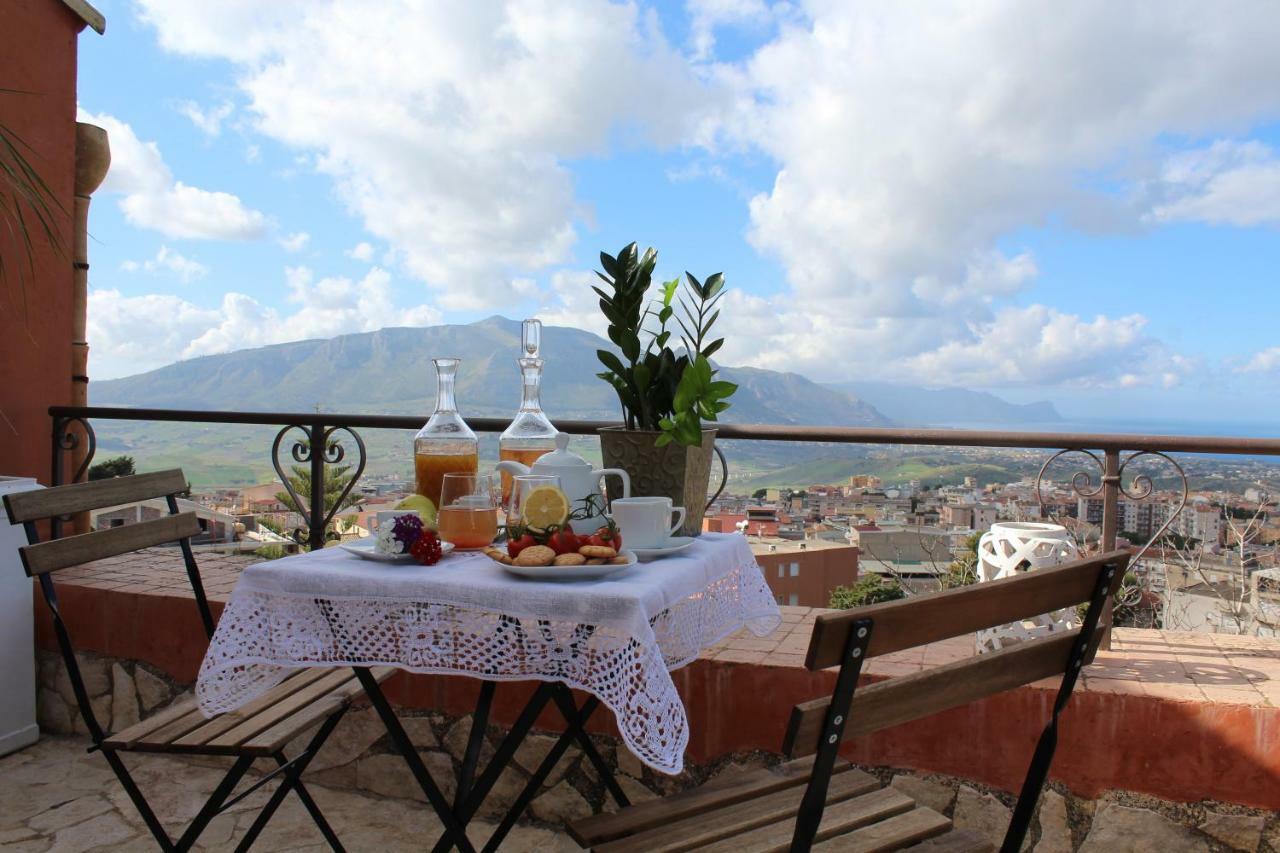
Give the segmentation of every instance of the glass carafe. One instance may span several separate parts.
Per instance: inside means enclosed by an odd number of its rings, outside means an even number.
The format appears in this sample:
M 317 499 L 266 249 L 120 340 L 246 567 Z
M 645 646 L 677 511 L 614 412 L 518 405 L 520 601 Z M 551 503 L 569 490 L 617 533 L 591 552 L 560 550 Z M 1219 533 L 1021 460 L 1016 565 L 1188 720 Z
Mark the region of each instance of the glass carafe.
M 539 358 L 519 358 L 518 362 L 522 379 L 522 398 L 520 407 L 513 420 L 499 437 L 499 460 L 512 460 L 529 467 L 541 456 L 556 449 L 555 441 L 557 430 L 542 411 L 540 403 L 540 391 L 544 361 Z M 511 474 L 502 472 L 502 495 L 504 506 L 510 494 Z
M 435 409 L 431 417 L 415 437 L 414 446 L 415 459 L 416 491 L 439 506 L 443 478 L 446 473 L 475 473 L 478 468 L 478 442 L 474 433 L 458 413 L 455 398 L 455 378 L 460 358 L 439 358 L 433 360 L 437 374 L 437 393 Z

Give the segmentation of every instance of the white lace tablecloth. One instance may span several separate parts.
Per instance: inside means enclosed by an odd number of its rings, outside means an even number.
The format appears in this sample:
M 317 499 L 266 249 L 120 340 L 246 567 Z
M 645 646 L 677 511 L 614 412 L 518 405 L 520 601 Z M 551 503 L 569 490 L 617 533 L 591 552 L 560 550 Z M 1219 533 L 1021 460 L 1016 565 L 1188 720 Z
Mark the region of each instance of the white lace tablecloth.
M 630 749 L 649 766 L 669 774 L 680 773 L 689 735 L 687 715 L 668 671 L 693 661 L 702 650 L 745 626 L 759 636 L 771 633 L 781 621 L 778 607 L 745 539 L 739 534 L 704 534 L 679 555 L 631 566 L 601 581 L 551 582 L 515 578 L 482 554 L 453 554 L 435 566 L 378 563 L 332 548 L 249 566 L 236 584 L 203 662 L 196 689 L 200 708 L 209 715 L 233 710 L 267 691 L 298 666 L 387 665 L 421 673 L 467 675 L 490 680 L 555 680 L 590 693 L 614 712 L 622 737 Z

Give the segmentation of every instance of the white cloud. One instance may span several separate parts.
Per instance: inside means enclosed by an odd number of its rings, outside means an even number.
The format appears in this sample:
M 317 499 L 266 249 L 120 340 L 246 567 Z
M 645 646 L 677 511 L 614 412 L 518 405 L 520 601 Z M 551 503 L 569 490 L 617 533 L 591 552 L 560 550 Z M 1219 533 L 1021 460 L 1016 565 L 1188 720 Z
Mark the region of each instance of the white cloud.
M 978 5 L 957 0 L 920 7 L 884 0 L 765 5 L 755 0 L 689 0 L 691 61 L 666 45 L 652 11 L 594 0 L 537 0 L 416 8 L 404 3 L 188 3 L 141 0 L 142 13 L 169 51 L 230 60 L 259 131 L 296 150 L 300 168 L 326 173 L 389 259 L 436 289 L 442 309 L 498 309 L 537 295 L 529 277 L 564 263 L 589 212 L 575 196 L 567 162 L 608 153 L 615 140 L 697 147 L 697 169 L 672 170 L 670 179 L 725 178 L 726 153 L 764 154 L 778 168 L 770 188 L 750 198 L 748 239 L 786 269 L 787 291 L 766 297 L 735 291 L 725 304 L 726 360 L 801 370 L 826 379 L 856 373 L 940 383 L 1068 383 L 1169 385 L 1187 373 L 1187 362 L 1149 333 L 1141 316 L 1084 318 L 1039 304 L 1034 291 L 1040 261 L 1009 236 L 1053 222 L 1091 232 L 1131 231 L 1183 219 L 1237 226 L 1279 222 L 1280 173 L 1274 151 L 1246 138 L 1251 127 L 1280 117 L 1280 19 L 1269 0 L 1240 0 L 1229 12 L 1192 0 L 1163 2 L 1158 13 L 1136 4 L 1026 2 Z M 602 325 L 584 273 L 560 270 L 549 277 L 544 319 L 597 329 Z M 730 64 L 708 62 L 721 27 L 777 28 L 776 36 L 747 60 Z M 1226 138 L 1188 155 L 1168 155 L 1175 143 Z M 731 285 L 743 285 L 747 271 L 728 270 Z
M 880 373 L 910 367 L 914 379 L 936 382 L 1067 380 L 1073 375 L 1036 362 L 1037 355 L 1091 336 L 1127 342 L 1127 355 L 1163 358 L 1162 368 L 1132 371 L 1143 382 L 1164 383 L 1163 373 L 1179 374 L 1171 352 L 1155 344 L 1129 317 L 1082 320 L 1036 304 L 1009 310 L 1013 297 L 1025 301 L 1036 277 L 1036 258 L 1003 245 L 1010 233 L 1060 220 L 1090 231 L 1138 228 L 1153 202 L 1169 198 L 1168 173 L 1155 197 L 1168 139 L 1244 128 L 1280 115 L 1280 18 L 1270 2 L 1238 2 L 1229 13 L 1192 1 L 1163 3 L 1155 15 L 1138 6 L 1095 3 L 930 4 L 927 15 L 912 3 L 815 1 L 744 64 L 716 68 L 739 94 L 714 135 L 720 147 L 761 149 L 780 167 L 771 188 L 751 199 L 749 239 L 758 250 L 778 258 L 786 270 L 790 293 L 769 301 L 737 300 L 758 313 L 741 326 L 778 329 L 743 354 L 775 366 Z M 1218 170 L 1158 218 L 1191 217 L 1242 224 L 1272 216 L 1278 196 L 1266 163 L 1235 157 L 1235 172 Z M 1119 375 L 1109 362 L 1083 355 L 1066 357 L 1082 381 L 1111 382 Z M 1004 337 L 1031 361 L 1017 366 L 990 343 Z
M 290 253 L 295 253 L 302 250 L 308 244 L 311 235 L 304 231 L 299 231 L 285 236 L 278 239 L 280 246 Z
M 141 262 L 127 260 L 120 265 L 123 270 L 133 272 L 141 271 L 152 274 L 165 271 L 171 273 L 184 283 L 189 283 L 207 275 L 209 271 L 208 267 L 200 263 L 162 245 L 153 258 Z
M 594 272 L 577 270 L 558 270 L 551 276 L 549 293 L 543 294 L 542 303 L 536 314 L 546 325 L 559 325 L 580 328 L 604 336 L 607 323 L 598 306 L 599 299 L 591 288 L 600 282 Z
M 1280 347 L 1271 347 L 1256 352 L 1247 363 L 1237 369 L 1237 372 L 1246 373 L 1260 373 L 1271 374 L 1280 376 Z
M 1215 225 L 1246 227 L 1268 224 L 1280 224 L 1280 160 L 1273 149 L 1257 141 L 1218 140 L 1207 148 L 1185 152 L 1169 157 L 1164 165 L 1157 190 L 1166 196 L 1167 200 L 1154 206 L 1148 218 L 1157 222 L 1197 221 Z
M 689 135 L 707 93 L 682 57 L 663 40 L 655 13 L 601 0 L 511 0 L 505 3 L 420 5 L 407 2 L 366 3 L 347 0 L 290 6 L 287 13 L 256 3 L 194 4 L 165 0 L 141 0 L 142 18 L 154 25 L 165 48 L 189 54 L 222 57 L 241 64 L 238 79 L 260 132 L 312 156 L 305 161 L 335 179 L 342 197 L 371 233 L 391 246 L 406 269 L 438 291 L 443 308 L 489 310 L 518 298 L 510 282 L 566 259 L 576 239 L 575 221 L 587 213 L 575 195 L 566 160 L 606 152 L 619 130 L 630 140 L 676 145 Z
M 210 137 L 216 137 L 220 135 L 223 122 L 234 112 L 234 104 L 225 101 L 216 107 L 205 109 L 193 101 L 183 101 L 178 106 L 179 112 L 190 120 L 201 132 Z
M 316 278 L 313 271 L 305 267 L 292 267 L 284 270 L 292 310 L 282 312 L 240 292 L 225 293 L 218 308 L 203 308 L 176 296 L 157 294 L 126 296 L 116 289 L 94 289 L 89 296 L 89 334 L 93 375 L 103 378 L 132 374 L 168 364 L 176 357 L 187 358 L 288 341 L 326 337 L 393 326 L 424 326 L 441 322 L 440 310 L 427 304 L 399 308 L 393 300 L 390 274 L 375 267 L 358 281 L 342 277 Z
M 344 253 L 349 257 L 360 262 L 367 262 L 371 260 L 375 251 L 373 245 L 364 241 L 358 243 Z
M 236 195 L 197 188 L 175 180 L 155 143 L 141 141 L 127 123 L 107 114 L 94 115 L 80 109 L 77 120 L 99 125 L 109 133 L 112 161 L 102 190 L 121 194 L 120 207 L 129 222 L 138 227 L 154 230 L 174 238 L 241 240 L 257 239 L 266 235 L 268 221 L 263 214 L 246 206 Z
M 762 0 L 688 0 L 686 7 L 690 16 L 690 39 L 695 59 L 706 59 L 713 53 L 715 45 L 715 30 L 721 27 L 751 25 L 759 26 L 769 22 L 778 13 Z

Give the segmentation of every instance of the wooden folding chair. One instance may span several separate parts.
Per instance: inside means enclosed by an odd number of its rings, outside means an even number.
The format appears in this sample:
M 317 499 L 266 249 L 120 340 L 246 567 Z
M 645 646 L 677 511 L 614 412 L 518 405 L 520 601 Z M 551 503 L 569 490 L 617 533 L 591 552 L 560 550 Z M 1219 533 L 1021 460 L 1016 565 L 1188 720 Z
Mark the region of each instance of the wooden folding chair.
M 94 743 L 89 750 L 100 750 L 163 851 L 190 849 L 211 819 L 278 776 L 282 780 L 236 848 L 247 851 L 290 791 L 296 794 L 333 850 L 344 849 L 299 777 L 339 722 L 352 700 L 363 692 L 355 671 L 347 668 L 302 670 L 236 711 L 206 719 L 193 701 L 178 703 L 122 731 L 107 734 L 95 717 L 75 656 L 70 633 L 61 615 L 52 574 L 62 568 L 178 541 L 205 633 L 212 637 L 214 622 L 188 538 L 201 533 L 195 512 L 179 513 L 176 495 L 188 489 L 184 475 L 178 469 L 7 495 L 3 502 L 12 522 L 24 524 L 30 544 L 19 550 L 27 576 L 36 577 L 52 616 L 54 630 L 78 706 Z M 172 840 L 140 791 L 120 756 L 126 753 L 153 753 L 234 756 L 231 768 L 178 840 Z M 164 497 L 170 514 L 152 520 L 40 542 L 36 522 L 81 512 Z M 276 767 L 236 796 L 231 793 L 258 758 L 274 760 Z M 319 724 L 303 751 L 291 759 L 283 752 L 287 743 Z M 390 676 L 390 668 L 373 671 L 378 681 Z
M 568 830 L 581 845 L 605 853 L 679 851 L 753 853 L 793 850 L 885 851 L 918 845 L 921 851 L 979 851 L 992 849 L 985 840 L 952 828 L 950 820 L 851 766 L 837 755 L 841 741 L 913 720 L 1055 675 L 1062 677 L 1050 720 L 1039 739 L 1001 850 L 1017 853 L 1027 832 L 1056 748 L 1058 718 L 1068 701 L 1082 667 L 1091 662 L 1103 629 L 1097 624 L 1106 599 L 1120 587 L 1129 553 L 1118 551 L 987 583 L 817 616 L 805 666 L 813 671 L 840 666 L 832 696 L 794 706 L 782 751 L 793 760 L 776 767 L 721 777 L 701 787 L 573 823 Z M 1086 603 L 1087 608 L 1080 631 L 1057 633 L 989 653 L 856 689 L 863 660 Z

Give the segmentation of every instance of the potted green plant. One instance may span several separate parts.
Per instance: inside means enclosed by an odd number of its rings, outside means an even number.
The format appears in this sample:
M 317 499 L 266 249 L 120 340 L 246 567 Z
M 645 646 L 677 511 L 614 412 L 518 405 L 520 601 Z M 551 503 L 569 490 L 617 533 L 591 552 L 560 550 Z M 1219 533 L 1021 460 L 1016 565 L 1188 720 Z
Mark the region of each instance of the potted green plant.
M 698 535 L 705 510 L 716 430 L 703 422 L 714 422 L 730 405 L 728 401 L 738 386 L 718 378 L 709 358 L 725 343 L 723 338 L 712 339 L 711 331 L 720 313 L 716 306 L 726 290 L 721 272 L 700 281 L 690 273 L 664 283 L 656 299 L 648 297 L 658 253 L 651 247 L 641 256 L 634 241 L 614 256 L 601 252 L 602 272 L 596 272 L 606 287 L 595 286 L 601 310 L 608 321 L 607 335 L 619 352 L 603 349 L 596 352 L 606 371 L 597 374 L 616 390 L 622 408 L 623 426 L 600 431 L 604 466 L 622 468 L 630 475 L 633 496 L 669 496 L 675 505 L 686 507 L 686 521 L 679 532 L 683 535 Z M 673 348 L 672 319 L 682 332 Z

